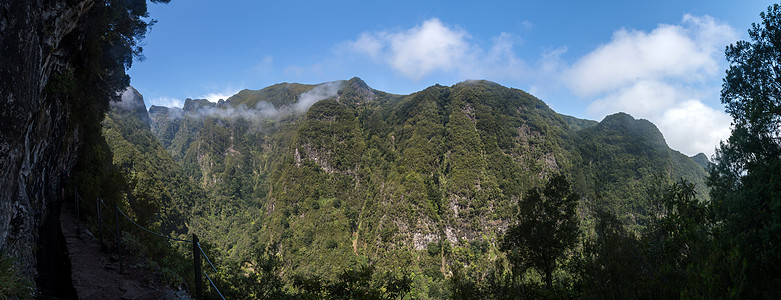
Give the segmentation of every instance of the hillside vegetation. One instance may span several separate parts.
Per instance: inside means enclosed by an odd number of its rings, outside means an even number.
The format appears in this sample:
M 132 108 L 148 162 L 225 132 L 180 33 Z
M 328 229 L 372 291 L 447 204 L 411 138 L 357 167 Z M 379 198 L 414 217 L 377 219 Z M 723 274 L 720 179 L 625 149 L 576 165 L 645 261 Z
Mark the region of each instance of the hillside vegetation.
M 771 5 L 747 33 L 750 39 L 729 45 L 725 52 L 728 63 L 720 98 L 732 120 L 730 137 L 719 145 L 711 163 L 702 153 L 690 158 L 669 148 L 655 124 L 619 112 L 598 122 L 560 115 L 529 93 L 484 81 L 466 81 L 449 87 L 437 85 L 407 96 L 375 91 L 358 78 L 312 85 L 282 83 L 259 90 L 244 90 L 226 100 L 187 99 L 182 109 L 152 106 L 148 113 L 139 93 L 128 86 L 125 71 L 141 53 L 140 43 L 151 24 L 144 1 L 110 1 L 97 5 L 4 4 L 2 40 L 12 41 L 1 51 L 17 63 L 0 70 L 13 84 L 3 85 L 0 94 L 14 104 L 4 109 L 3 149 L 8 149 L 3 216 L 0 244 L 0 268 L 7 273 L 0 282 L 0 298 L 65 297 L 73 294 L 58 218 L 61 204 L 75 202 L 89 231 L 97 233 L 105 251 L 138 255 L 167 283 L 192 290 L 196 283 L 192 265 L 201 265 L 216 283 L 206 286 L 207 298 L 216 298 L 215 285 L 230 299 L 381 299 L 720 298 L 781 299 L 781 118 L 779 81 L 781 5 Z M 120 219 L 120 211 L 144 229 Z M 212 258 L 193 261 L 200 251 Z
M 165 166 L 173 159 L 175 166 L 161 168 L 188 179 L 193 186 L 185 189 L 205 192 L 205 198 L 193 197 L 189 200 L 201 203 L 189 224 L 189 232 L 197 232 L 224 264 L 250 270 L 273 254 L 279 262 L 275 273 L 289 281 L 295 278 L 336 281 L 343 271 L 368 266 L 397 274 L 414 273 L 412 294 L 435 297 L 444 295 L 443 282 L 463 267 L 472 274 L 483 274 L 505 259 L 498 246 L 502 235 L 519 213 L 518 204 L 528 189 L 541 186 L 554 174 L 566 174 L 579 197 L 577 207 L 582 239 L 593 234 L 596 211 L 610 211 L 638 231 L 648 226 L 650 206 L 649 191 L 660 184 L 685 179 L 704 192 L 705 170 L 690 158 L 669 148 L 653 123 L 618 112 L 598 122 L 560 115 L 529 93 L 484 81 L 466 81 L 450 87 L 436 85 L 408 96 L 395 95 L 373 90 L 358 78 L 319 85 L 279 84 L 258 91 L 244 90 L 220 103 L 188 99 L 182 109 L 152 106 L 149 113 L 150 126 L 125 122 L 124 129 L 109 118 L 104 124 L 116 161 L 124 166 L 139 145 L 154 144 L 155 166 Z M 149 127 L 159 141 L 110 138 L 114 131 L 143 135 Z M 134 179 L 145 173 L 128 166 L 125 170 Z M 172 206 L 192 210 L 195 204 L 183 205 L 174 200 Z M 151 187 L 180 182 L 162 179 Z M 300 101 L 313 101 L 311 107 L 302 111 Z M 165 147 L 168 155 L 159 154 L 158 147 Z M 706 201 L 705 192 L 696 195 Z

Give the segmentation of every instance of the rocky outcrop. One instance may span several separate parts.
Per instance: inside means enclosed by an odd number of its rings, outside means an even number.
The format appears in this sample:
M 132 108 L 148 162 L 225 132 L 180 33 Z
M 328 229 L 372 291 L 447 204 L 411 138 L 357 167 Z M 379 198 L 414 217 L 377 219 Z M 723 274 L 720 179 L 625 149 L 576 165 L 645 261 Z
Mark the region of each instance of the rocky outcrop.
M 364 81 L 357 77 L 355 77 L 345 82 L 343 86 L 339 91 L 338 101 L 350 106 L 357 107 L 364 103 L 374 101 L 378 98 L 376 92 L 367 85 Z
M 0 5 L 0 129 L 0 226 L 0 250 L 15 257 L 24 276 L 39 279 L 57 271 L 48 267 L 56 265 L 62 250 L 62 238 L 57 220 L 59 212 L 59 174 L 61 170 L 69 170 L 75 164 L 77 153 L 81 143 L 80 134 L 71 124 L 72 118 L 68 101 L 62 97 L 47 95 L 46 88 L 51 77 L 69 67 L 68 60 L 73 43 L 69 42 L 67 47 L 62 46 L 64 39 L 71 41 L 80 38 L 72 35 L 94 4 L 93 0 L 74 1 L 12 0 L 1 0 Z
M 217 104 L 209 101 L 206 99 L 193 99 L 187 98 L 183 106 L 183 111 L 190 113 L 195 113 L 202 109 L 207 108 L 215 108 Z
M 134 117 L 141 121 L 141 122 L 148 130 L 150 127 L 150 115 L 147 111 L 143 97 L 134 87 L 130 86 L 121 94 L 121 101 L 112 101 L 110 104 L 112 108 L 123 110 L 129 112 Z

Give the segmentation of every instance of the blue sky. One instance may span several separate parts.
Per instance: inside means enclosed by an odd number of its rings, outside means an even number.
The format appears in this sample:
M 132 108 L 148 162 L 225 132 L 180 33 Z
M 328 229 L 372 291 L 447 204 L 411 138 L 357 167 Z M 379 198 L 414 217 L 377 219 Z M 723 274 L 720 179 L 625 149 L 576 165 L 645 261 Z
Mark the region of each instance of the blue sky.
M 242 89 L 259 89 L 280 82 L 320 83 L 359 76 L 375 89 L 398 94 L 408 94 L 435 84 L 450 85 L 469 79 L 484 79 L 527 91 L 542 99 L 557 112 L 599 121 L 606 115 L 621 111 L 652 121 L 659 127 L 671 147 L 689 155 L 704 152 L 710 156 L 718 142 L 728 136 L 730 120 L 719 101 L 721 80 L 727 66 L 723 54 L 724 46 L 740 39 L 747 39 L 746 31 L 772 1 L 427 1 L 222 1 L 174 0 L 169 4 L 149 4 L 150 16 L 158 20 L 144 41 L 145 61 L 136 61 L 130 70 L 131 84 L 144 96 L 147 105 L 181 106 L 185 98 L 205 98 L 215 101 L 229 96 Z

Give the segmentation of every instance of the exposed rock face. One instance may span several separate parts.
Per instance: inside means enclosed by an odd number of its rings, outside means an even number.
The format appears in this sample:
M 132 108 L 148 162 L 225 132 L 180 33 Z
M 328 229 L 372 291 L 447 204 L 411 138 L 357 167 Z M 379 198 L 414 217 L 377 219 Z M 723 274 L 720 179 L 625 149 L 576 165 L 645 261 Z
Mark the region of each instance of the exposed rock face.
M 377 97 L 376 93 L 362 80 L 357 77 L 355 77 L 344 83 L 344 87 L 339 90 L 339 101 L 348 105 L 356 107 L 361 105 L 362 103 L 375 101 Z
M 152 105 L 149 109 L 148 113 L 150 121 L 150 127 L 152 131 L 162 137 L 159 139 L 164 148 L 166 148 L 170 146 L 180 128 L 181 122 L 176 121 L 184 116 L 183 109 L 175 107 L 171 108 Z
M 81 143 L 79 131 L 69 128 L 69 103 L 60 97 L 48 96 L 45 90 L 51 76 L 67 67 L 68 57 L 73 49 L 66 49 L 60 45 L 65 38 L 79 38 L 71 35 L 94 4 L 94 0 L 72 1 L 17 0 L 0 0 L 0 112 L 0 208 L 0 250 L 16 257 L 25 276 L 32 278 L 46 275 L 41 273 L 52 272 L 46 267 L 55 263 L 61 235 L 58 222 L 59 206 L 59 174 L 62 169 L 69 170 L 75 164 L 77 151 Z
M 186 112 L 194 113 L 203 108 L 215 108 L 216 104 L 212 102 L 210 102 L 206 99 L 193 99 L 187 98 L 183 106 L 183 110 Z
M 121 94 L 121 101 L 111 101 L 111 107 L 120 109 L 129 112 L 140 120 L 149 130 L 150 120 L 150 116 L 147 110 L 144 102 L 143 97 L 134 87 L 130 86 Z

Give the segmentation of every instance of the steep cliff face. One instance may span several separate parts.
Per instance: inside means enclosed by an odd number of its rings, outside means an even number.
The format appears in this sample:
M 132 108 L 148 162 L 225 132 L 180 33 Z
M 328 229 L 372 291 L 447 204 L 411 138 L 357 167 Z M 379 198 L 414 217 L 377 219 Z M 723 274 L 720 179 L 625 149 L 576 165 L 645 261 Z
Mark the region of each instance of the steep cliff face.
M 205 196 L 203 190 L 184 176 L 181 168 L 170 156 L 152 133 L 150 129 L 149 115 L 146 110 L 143 98 L 133 87 L 129 87 L 122 95 L 122 102 L 113 102 L 103 122 L 103 135 L 112 153 L 113 165 L 124 174 L 128 206 L 126 210 L 136 216 L 136 221 L 143 225 L 149 225 L 166 234 L 173 232 L 185 234 L 191 221 L 190 216 L 198 213 L 196 207 L 202 204 Z
M 61 170 L 69 170 L 74 165 L 80 143 L 80 134 L 72 125 L 69 104 L 66 97 L 49 95 L 46 88 L 53 74 L 61 73 L 68 65 L 69 57 L 75 49 L 71 48 L 79 37 L 71 35 L 95 2 L 90 0 L 80 1 L 51 1 L 35 0 L 15 1 L 2 0 L 0 4 L 0 108 L 0 197 L 0 249 L 16 258 L 24 275 L 30 278 L 52 271 L 44 267 L 56 265 L 56 252 L 60 252 L 58 215 L 59 211 L 59 174 Z M 70 40 L 65 48 L 62 43 L 65 39 Z
M 70 285 L 69 280 L 58 277 L 68 275 L 58 218 L 62 197 L 60 193 L 60 172 L 68 172 L 81 160 L 81 165 L 94 163 L 86 153 L 95 154 L 97 147 L 80 147 L 88 144 L 93 146 L 106 143 L 100 134 L 100 123 L 109 107 L 109 100 L 120 101 L 120 93 L 129 85 L 129 77 L 124 73 L 141 51 L 138 43 L 144 36 L 148 27 L 147 0 L 106 0 L 0 0 L 0 106 L 0 193 L 0 252 L 14 256 L 24 277 L 36 278 L 40 294 L 67 295 L 68 291 L 60 290 Z M 78 173 L 85 176 L 101 177 L 88 171 Z M 169 0 L 149 0 L 164 3 Z M 63 286 L 57 287 L 58 282 L 64 282 Z M 93 186 L 97 191 L 101 186 Z

